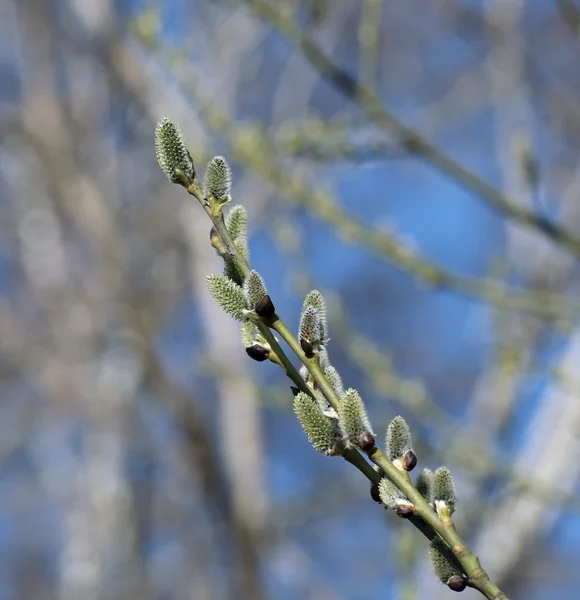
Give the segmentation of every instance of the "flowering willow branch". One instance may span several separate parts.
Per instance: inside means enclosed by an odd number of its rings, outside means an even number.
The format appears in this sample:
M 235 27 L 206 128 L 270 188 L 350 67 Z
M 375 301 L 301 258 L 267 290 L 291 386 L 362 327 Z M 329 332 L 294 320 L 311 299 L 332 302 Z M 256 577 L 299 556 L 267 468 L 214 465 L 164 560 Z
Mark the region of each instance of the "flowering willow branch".
M 158 162 L 171 182 L 180 184 L 199 201 L 212 222 L 211 243 L 224 261 L 224 274 L 210 274 L 207 279 L 209 291 L 224 311 L 241 323 L 241 338 L 249 356 L 260 361 L 268 359 L 282 367 L 294 384 L 294 412 L 314 448 L 328 456 L 341 456 L 360 470 L 372 483 L 371 496 L 402 518 L 409 519 L 430 541 L 430 557 L 436 576 L 452 590 L 461 591 L 470 585 L 490 600 L 507 600 L 505 594 L 493 584 L 475 556 L 458 534 L 451 519 L 456 505 L 455 491 L 450 471 L 442 466 L 433 473 L 424 469 L 414 486 L 409 474 L 418 462 L 412 448 L 410 429 L 400 416 L 392 420 L 386 435 L 386 453 L 378 447 L 364 403 L 359 393 L 353 387 L 345 390 L 339 374 L 330 363 L 326 346 L 329 340 L 324 299 L 316 289 L 307 295 L 302 308 L 298 336 L 294 336 L 277 313 L 261 276 L 250 268 L 247 242 L 245 209 L 236 206 L 224 217 L 223 208 L 231 203 L 231 175 L 224 157 L 215 157 L 208 166 L 202 190 L 179 128 L 169 119 L 163 118 L 156 129 L 156 147 Z M 299 372 L 284 353 L 272 331 L 277 332 L 303 364 Z M 364 454 L 374 463 L 374 467 L 365 459 Z

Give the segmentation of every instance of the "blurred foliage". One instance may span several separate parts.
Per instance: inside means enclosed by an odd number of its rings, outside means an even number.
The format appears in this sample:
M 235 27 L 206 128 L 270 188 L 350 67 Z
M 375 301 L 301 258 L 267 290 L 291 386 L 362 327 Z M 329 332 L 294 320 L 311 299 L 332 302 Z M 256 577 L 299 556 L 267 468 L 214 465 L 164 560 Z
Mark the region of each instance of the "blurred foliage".
M 248 208 L 251 258 L 279 309 L 297 331 L 303 294 L 319 288 L 327 300 L 330 357 L 348 386 L 360 390 L 377 432 L 400 413 L 411 426 L 420 468 L 451 467 L 461 507 L 456 521 L 496 581 L 513 598 L 576 598 L 579 521 L 578 287 L 580 94 L 577 2 L 522 2 L 284 0 L 141 3 L 122 0 L 9 0 L 1 5 L 1 88 L 0 384 L 2 391 L 0 502 L 0 599 L 249 598 L 441 598 L 452 593 L 433 580 L 423 538 L 371 502 L 365 480 L 342 463 L 313 453 L 294 417 L 292 394 L 275 364 L 250 362 L 239 339 L 239 326 L 223 315 L 205 289 L 205 274 L 221 269 L 202 209 L 170 185 L 156 167 L 152 133 L 159 118 L 168 114 L 181 124 L 196 166 L 222 153 L 232 166 L 232 199 Z

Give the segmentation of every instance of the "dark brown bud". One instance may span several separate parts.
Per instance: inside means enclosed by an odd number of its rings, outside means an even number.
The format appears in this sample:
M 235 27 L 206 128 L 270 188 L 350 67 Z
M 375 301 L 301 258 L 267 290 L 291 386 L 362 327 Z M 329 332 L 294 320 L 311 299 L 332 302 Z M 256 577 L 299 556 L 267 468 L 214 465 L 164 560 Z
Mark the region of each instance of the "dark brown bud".
M 299 388 L 292 386 L 290 386 L 290 388 L 292 392 L 294 397 L 296 397 L 299 393 L 300 392 Z
M 400 518 L 407 519 L 413 515 L 414 513 L 414 506 L 409 504 L 402 504 L 397 506 L 396 513 Z
M 403 469 L 407 471 L 412 471 L 417 464 L 417 458 L 413 451 L 409 449 L 406 453 L 403 458 L 402 465 Z
M 366 431 L 359 436 L 358 443 L 359 448 L 364 452 L 369 452 L 375 445 L 375 440 L 373 436 L 370 432 Z
M 301 347 L 304 352 L 305 356 L 309 359 L 314 357 L 314 353 L 312 345 L 306 339 L 302 338 L 301 337 L 300 342 Z
M 376 502 L 380 504 L 381 504 L 381 500 L 379 492 L 379 488 L 377 484 L 373 484 L 370 489 L 370 494 L 372 499 Z
M 463 591 L 466 587 L 466 582 L 464 578 L 459 575 L 452 575 L 447 582 L 447 586 L 452 590 L 458 592 Z
M 255 311 L 258 316 L 265 318 L 271 318 L 275 313 L 275 308 L 271 300 L 270 296 L 267 294 L 262 297 L 262 298 L 255 306 Z
M 246 348 L 246 352 L 250 358 L 256 361 L 260 362 L 264 361 L 268 359 L 270 355 L 270 350 L 261 346 L 257 344 Z

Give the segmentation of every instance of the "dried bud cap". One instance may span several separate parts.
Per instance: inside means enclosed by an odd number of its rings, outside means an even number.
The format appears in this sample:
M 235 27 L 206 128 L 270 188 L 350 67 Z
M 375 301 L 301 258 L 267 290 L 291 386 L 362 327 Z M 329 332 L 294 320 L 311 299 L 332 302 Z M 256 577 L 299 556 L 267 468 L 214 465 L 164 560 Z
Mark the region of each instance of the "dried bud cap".
M 386 451 L 387 457 L 401 469 L 402 467 L 402 460 L 406 453 L 412 449 L 410 430 L 406 422 L 401 416 L 396 416 L 391 422 L 388 427 L 386 435 Z
M 412 471 L 417 464 L 417 458 L 413 451 L 409 450 L 403 457 L 402 466 L 405 471 Z
M 216 156 L 210 162 L 207 167 L 204 180 L 204 191 L 207 198 L 212 197 L 223 203 L 230 201 L 231 183 L 231 175 L 229 167 L 225 159 L 221 156 Z
M 371 433 L 367 431 L 363 432 L 358 440 L 358 447 L 364 452 L 368 452 L 375 447 L 375 439 Z
M 401 518 L 407 519 L 411 517 L 414 513 L 414 509 L 415 507 L 411 504 L 399 504 L 396 509 L 396 514 Z
M 157 124 L 155 131 L 155 145 L 157 161 L 161 169 L 167 176 L 172 183 L 179 183 L 183 185 L 189 185 L 193 180 L 195 176 L 195 170 L 192 158 L 185 144 L 182 132 L 175 122 L 168 117 L 163 117 Z
M 302 427 L 314 449 L 327 455 L 333 455 L 339 441 L 338 436 L 338 432 L 335 423 L 323 414 L 317 402 L 310 396 L 303 392 L 299 392 L 294 399 L 294 411 Z
M 290 386 L 290 388 L 293 394 L 293 397 L 296 397 L 300 392 L 299 388 L 292 386 Z
M 246 348 L 246 352 L 249 357 L 258 362 L 262 362 L 266 360 L 270 357 L 270 349 L 259 345 L 254 345 Z
M 347 445 L 358 446 L 361 436 L 365 433 L 373 434 L 371 425 L 366 412 L 364 404 L 358 392 L 354 388 L 349 388 L 344 394 L 338 417 L 339 417 L 339 424 L 340 428 L 343 433 L 343 438 Z
M 300 338 L 300 345 L 306 357 L 306 358 L 310 359 L 314 357 L 315 355 L 312 344 L 303 338 Z
M 377 503 L 382 503 L 379 491 L 379 487 L 377 484 L 373 484 L 370 488 L 370 494 L 372 499 Z
M 273 317 L 275 314 L 275 308 L 271 299 L 269 295 L 265 294 L 262 298 L 255 306 L 255 311 L 259 317 L 268 319 Z
M 206 282 L 210 293 L 225 312 L 234 318 L 241 321 L 245 320 L 247 307 L 245 297 L 242 288 L 226 276 L 219 274 L 211 273 L 206 278 Z
M 467 585 L 465 579 L 458 575 L 454 575 L 447 580 L 447 585 L 452 591 L 461 592 L 465 589 Z
M 254 269 L 248 273 L 245 279 L 243 287 L 244 294 L 246 298 L 247 304 L 250 308 L 255 309 L 256 305 L 262 301 L 267 292 L 264 280 Z

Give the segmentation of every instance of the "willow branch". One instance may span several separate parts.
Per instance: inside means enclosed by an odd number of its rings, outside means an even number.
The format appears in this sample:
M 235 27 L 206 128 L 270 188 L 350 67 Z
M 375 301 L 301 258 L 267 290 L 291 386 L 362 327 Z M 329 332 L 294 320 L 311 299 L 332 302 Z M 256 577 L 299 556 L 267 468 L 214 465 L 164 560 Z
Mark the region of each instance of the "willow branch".
M 413 522 L 430 540 L 437 534 L 446 542 L 458 562 L 467 576 L 467 585 L 476 589 L 491 600 L 508 600 L 504 593 L 492 583 L 487 574 L 482 568 L 476 555 L 472 552 L 459 535 L 450 519 L 443 521 L 416 489 L 406 471 L 402 471 L 389 460 L 383 451 L 374 446 L 366 452 L 368 456 L 407 497 L 414 505 Z M 308 370 L 321 391 L 336 411 L 340 411 L 341 401 L 324 374 L 316 357 L 307 358 L 299 342 L 277 313 L 270 316 L 261 323 L 277 332 Z M 249 272 L 249 265 L 234 243 L 224 223 L 221 211 L 214 211 L 196 183 L 191 183 L 186 190 L 199 200 L 215 227 L 232 259 L 246 276 Z M 355 448 L 350 448 L 343 452 L 343 457 L 357 468 L 373 483 L 377 484 L 382 476 L 373 470 Z

